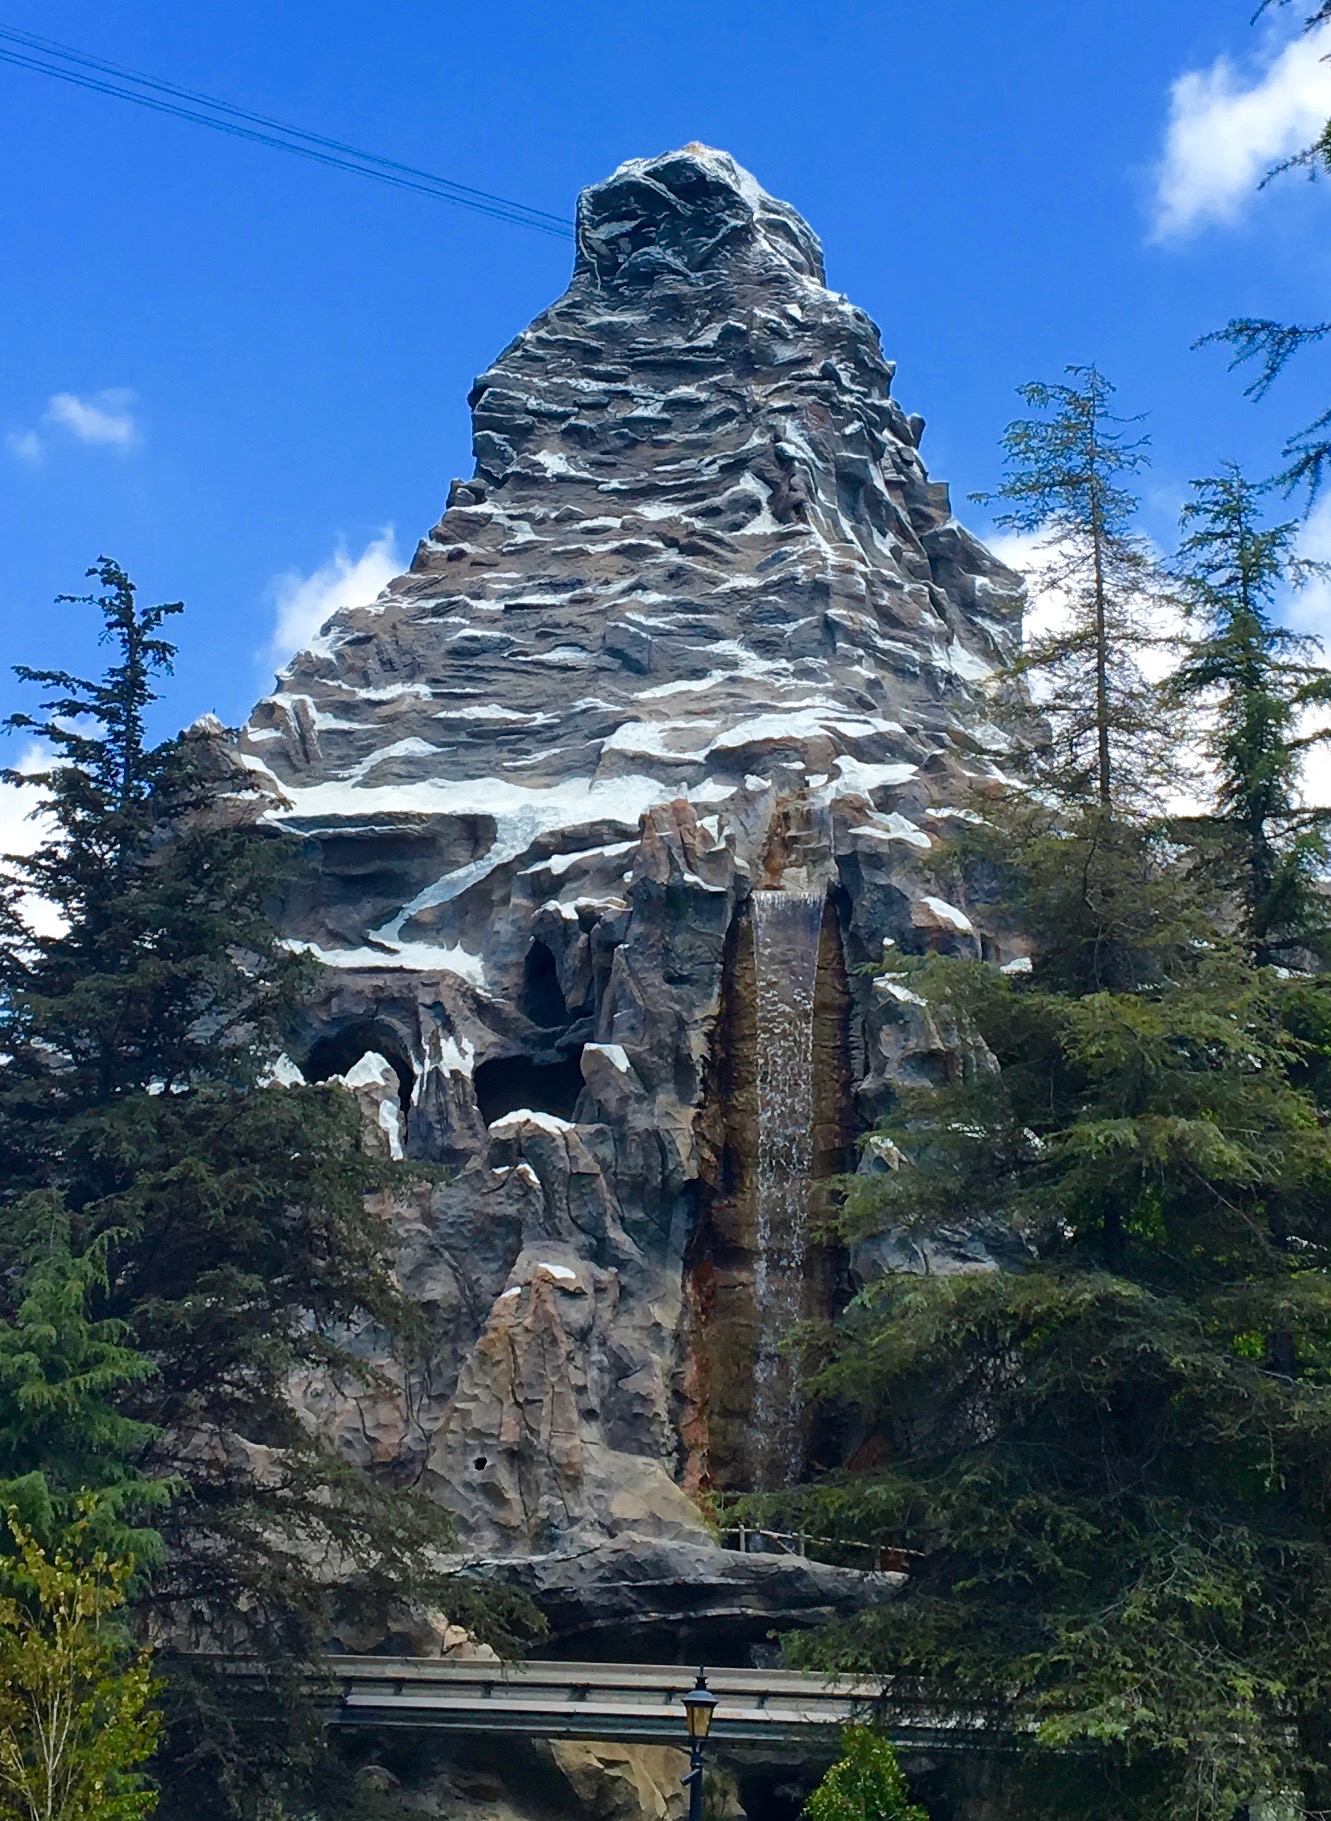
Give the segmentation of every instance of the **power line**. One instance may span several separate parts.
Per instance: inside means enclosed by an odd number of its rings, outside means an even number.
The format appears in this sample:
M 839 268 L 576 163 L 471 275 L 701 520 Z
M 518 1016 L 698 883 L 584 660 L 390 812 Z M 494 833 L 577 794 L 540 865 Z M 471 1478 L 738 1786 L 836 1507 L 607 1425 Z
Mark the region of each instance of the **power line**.
M 572 235 L 574 225 L 565 218 L 476 189 L 321 135 L 300 129 L 175 84 L 98 59 L 71 48 L 0 25 L 0 62 L 55 78 L 81 88 L 127 100 L 148 109 L 287 152 L 402 189 L 466 207 L 493 218 L 565 239 Z

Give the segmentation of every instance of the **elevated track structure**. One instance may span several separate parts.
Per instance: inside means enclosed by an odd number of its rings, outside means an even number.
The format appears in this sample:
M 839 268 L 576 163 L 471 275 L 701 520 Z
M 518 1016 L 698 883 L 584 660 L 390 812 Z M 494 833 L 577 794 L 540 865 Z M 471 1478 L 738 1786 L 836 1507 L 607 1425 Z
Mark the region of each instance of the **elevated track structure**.
M 457 1661 L 411 1658 L 330 1656 L 324 1665 L 328 1723 L 338 1726 L 520 1735 L 529 1737 L 683 1745 L 686 1741 L 683 1695 L 692 1685 L 692 1672 L 682 1666 L 604 1663 Z M 708 1668 L 708 1683 L 718 1699 L 709 1739 L 720 1745 L 786 1745 L 833 1739 L 845 1725 L 874 1718 L 883 1694 L 878 1682 L 831 1678 L 805 1671 Z M 891 1717 L 886 1730 L 900 1745 L 940 1749 L 973 1743 L 972 1728 L 957 1719 L 921 1708 L 915 1715 Z

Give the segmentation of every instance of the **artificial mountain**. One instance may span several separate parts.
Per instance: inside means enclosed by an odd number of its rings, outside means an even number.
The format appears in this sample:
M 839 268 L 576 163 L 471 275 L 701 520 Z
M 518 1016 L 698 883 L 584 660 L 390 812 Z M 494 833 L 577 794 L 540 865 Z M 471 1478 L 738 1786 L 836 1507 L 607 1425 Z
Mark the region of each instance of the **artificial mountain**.
M 450 1166 L 449 1181 L 408 1190 L 399 1208 L 400 1276 L 431 1326 L 429 1356 L 396 1372 L 397 1393 L 303 1386 L 309 1411 L 368 1464 L 433 1489 L 456 1515 L 461 1541 L 536 1595 L 560 1655 L 746 1657 L 775 1626 L 814 1623 L 864 1598 L 863 1576 L 807 1561 L 721 1549 L 702 1515 L 708 1492 L 773 1484 L 847 1445 L 803 1405 L 781 1342 L 794 1319 L 835 1309 L 857 1278 L 914 1255 L 890 1234 L 846 1257 L 817 1235 L 820 1182 L 857 1162 L 856 1140 L 887 1109 L 897 1083 L 945 1078 L 958 1046 L 901 982 L 861 971 L 885 950 L 982 952 L 968 909 L 920 864 L 987 779 L 979 686 L 1020 636 L 1020 581 L 961 526 L 919 455 L 923 421 L 901 411 L 875 324 L 827 284 L 816 235 L 724 154 L 698 145 L 623 167 L 581 196 L 571 285 L 474 383 L 475 476 L 453 484 L 444 516 L 377 602 L 340 610 L 258 705 L 236 744 L 273 827 L 301 845 L 307 866 L 283 913 L 286 931 L 329 968 L 291 1068 L 358 1087 L 391 1149 Z M 983 1261 L 984 1237 L 960 1232 L 938 1269 Z

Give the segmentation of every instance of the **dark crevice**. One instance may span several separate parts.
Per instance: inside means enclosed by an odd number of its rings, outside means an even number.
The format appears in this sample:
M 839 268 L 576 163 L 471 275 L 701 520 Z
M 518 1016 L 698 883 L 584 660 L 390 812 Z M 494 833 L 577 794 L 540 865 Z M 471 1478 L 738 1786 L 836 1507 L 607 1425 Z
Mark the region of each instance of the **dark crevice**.
M 474 1086 L 481 1117 L 487 1125 L 509 1113 L 523 1109 L 548 1113 L 567 1120 L 573 1119 L 577 1101 L 584 1085 L 581 1070 L 582 1045 L 578 1045 L 556 1062 L 540 1063 L 523 1056 L 493 1059 L 477 1067 L 474 1077 Z
M 403 1042 L 390 1027 L 375 1020 L 358 1020 L 323 1036 L 311 1048 L 303 1070 L 307 1081 L 316 1082 L 347 1074 L 367 1053 L 376 1052 L 384 1056 L 397 1076 L 400 1102 L 404 1113 L 411 1104 L 417 1079 Z
M 568 1023 L 569 1011 L 559 980 L 555 959 L 550 949 L 543 941 L 533 940 L 526 956 L 520 1002 L 522 1012 L 532 1023 L 543 1029 L 558 1027 Z

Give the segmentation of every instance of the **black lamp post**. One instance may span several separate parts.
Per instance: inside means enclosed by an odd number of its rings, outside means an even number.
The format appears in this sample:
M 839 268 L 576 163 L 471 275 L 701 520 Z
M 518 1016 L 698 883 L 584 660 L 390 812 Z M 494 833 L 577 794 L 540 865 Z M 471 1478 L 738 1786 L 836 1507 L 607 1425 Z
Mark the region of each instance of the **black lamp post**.
M 681 1782 L 689 1788 L 689 1821 L 702 1821 L 703 1775 L 702 1766 L 704 1744 L 708 1735 L 717 1699 L 707 1686 L 704 1669 L 700 1667 L 694 1687 L 682 1696 L 690 1745 L 690 1770 Z

